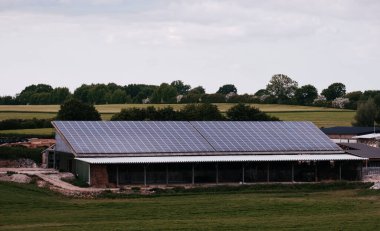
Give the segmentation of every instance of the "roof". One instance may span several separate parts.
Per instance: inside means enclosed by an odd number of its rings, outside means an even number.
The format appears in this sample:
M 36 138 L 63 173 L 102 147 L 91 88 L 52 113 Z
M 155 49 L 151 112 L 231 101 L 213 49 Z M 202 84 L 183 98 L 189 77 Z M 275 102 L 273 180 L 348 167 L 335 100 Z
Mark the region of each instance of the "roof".
M 362 143 L 339 143 L 339 144 L 346 152 L 347 153 L 361 157 L 365 158 L 374 159 L 380 159 L 380 148 L 376 148 Z
M 183 163 L 206 162 L 233 162 L 240 161 L 238 162 L 273 161 L 322 161 L 355 160 L 366 160 L 366 158 L 359 157 L 354 155 L 344 154 L 312 155 L 306 154 L 308 155 L 238 155 L 230 156 L 232 155 L 224 156 L 182 156 L 160 157 L 126 157 L 104 158 L 78 158 L 76 159 L 90 164 L 127 164 L 150 163 Z
M 227 153 L 237 155 L 241 153 L 249 154 L 262 153 L 274 154 L 279 153 L 331 153 L 343 153 L 342 149 L 332 141 L 311 122 L 285 122 L 281 121 L 271 122 L 245 121 L 197 121 L 193 122 L 185 121 L 56 121 L 52 123 L 56 129 L 56 136 L 57 140 L 56 151 L 71 152 L 77 157 L 96 156 L 108 156 L 155 155 L 159 156 L 166 155 L 188 155 L 192 153 L 203 155 L 211 155 L 215 153 Z
M 336 126 L 338 127 L 321 128 L 321 129 L 325 134 L 330 135 L 335 135 L 333 134 L 340 135 L 362 135 L 371 133 L 375 132 L 373 127 L 359 127 L 341 126 Z M 378 126 L 375 130 L 378 133 L 380 133 L 380 129 Z
M 361 135 L 352 137 L 352 138 L 359 139 L 380 139 L 380 133 L 373 133 L 371 134 Z

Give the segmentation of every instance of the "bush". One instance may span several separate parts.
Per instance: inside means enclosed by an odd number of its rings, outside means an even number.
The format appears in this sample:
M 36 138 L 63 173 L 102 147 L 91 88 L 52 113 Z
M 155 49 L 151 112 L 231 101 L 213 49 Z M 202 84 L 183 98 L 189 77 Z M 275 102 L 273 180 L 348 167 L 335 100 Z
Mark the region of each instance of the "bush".
M 35 118 L 31 119 L 9 119 L 1 121 L 0 122 L 0 130 L 8 130 L 23 129 L 27 129 L 46 128 L 52 128 L 51 119 L 38 119 Z
M 0 147 L 0 159 L 11 160 L 15 160 L 23 158 L 32 160 L 38 164 L 42 164 L 42 151 L 44 150 L 39 148 L 35 149 L 30 149 L 23 147 Z

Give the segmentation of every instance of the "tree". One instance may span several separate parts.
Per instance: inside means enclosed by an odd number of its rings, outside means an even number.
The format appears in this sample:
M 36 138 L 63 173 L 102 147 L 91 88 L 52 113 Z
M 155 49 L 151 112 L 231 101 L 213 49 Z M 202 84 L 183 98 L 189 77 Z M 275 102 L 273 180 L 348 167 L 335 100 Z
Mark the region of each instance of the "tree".
M 337 98 L 342 97 L 346 94 L 346 88 L 344 84 L 342 83 L 332 83 L 328 88 L 323 90 L 321 94 L 326 97 L 327 100 L 330 101 L 331 101 Z
M 203 121 L 213 121 L 224 120 L 223 116 L 219 110 L 216 105 L 214 105 L 206 103 L 202 103 L 200 104 L 189 104 L 182 108 L 180 111 L 179 119 L 181 120 L 192 121 L 198 121 L 196 120 Z
M 318 92 L 316 88 L 312 85 L 305 85 L 300 88 L 298 88 L 295 92 L 295 98 L 298 104 L 303 105 L 311 105 L 318 96 Z
M 99 113 L 95 108 L 93 105 L 90 105 L 82 102 L 76 99 L 71 99 L 62 104 L 59 111 L 57 115 L 57 120 L 80 121 L 96 121 L 101 120 L 101 117 Z
M 273 117 L 261 111 L 257 108 L 246 105 L 240 103 L 230 108 L 227 112 L 227 117 L 229 120 L 238 121 L 279 121 L 278 117 Z
M 277 75 L 273 75 L 267 86 L 266 90 L 268 91 L 270 95 L 275 96 L 278 100 L 279 103 L 286 102 L 288 102 L 294 95 L 298 87 L 298 83 L 286 75 L 282 74 L 275 74 Z
M 225 95 L 232 92 L 235 93 L 237 93 L 237 87 L 236 89 L 235 85 L 231 84 L 228 84 L 221 86 L 217 92 L 215 93 L 219 94 L 223 94 Z
M 261 89 L 257 91 L 254 95 L 254 96 L 258 96 L 269 95 L 269 92 L 265 89 Z
M 71 95 L 71 94 L 68 88 L 64 87 L 57 87 L 59 88 L 55 88 L 51 93 L 51 103 L 54 104 L 63 104 Z
M 187 94 L 189 91 L 191 87 L 190 85 L 185 85 L 182 80 L 177 80 L 175 81 L 174 81 L 170 84 L 171 86 L 176 88 L 178 94 L 183 95 Z
M 380 123 L 380 113 L 379 109 L 372 98 L 369 98 L 366 102 L 359 104 L 355 117 L 355 122 L 352 124 L 355 126 L 373 126 L 375 120 L 378 123 Z
M 166 83 L 162 83 L 159 87 L 159 88 L 154 91 L 152 95 L 152 102 L 157 103 L 171 103 L 176 102 L 176 101 L 175 97 L 177 96 L 177 92 L 176 88 Z
M 49 95 L 53 90 L 53 89 L 50 85 L 42 84 L 38 84 L 36 85 L 32 85 L 28 86 L 23 90 L 21 92 L 18 96 L 17 94 L 16 100 L 20 102 L 22 104 L 46 104 L 50 103 L 49 100 Z M 38 101 L 40 100 L 44 101 L 42 102 Z
M 188 92 L 191 94 L 205 94 L 205 90 L 202 86 L 198 86 L 198 87 L 193 88 Z
M 127 99 L 127 95 L 125 91 L 120 89 L 117 89 L 112 93 L 110 103 L 117 104 L 121 104 L 126 103 Z

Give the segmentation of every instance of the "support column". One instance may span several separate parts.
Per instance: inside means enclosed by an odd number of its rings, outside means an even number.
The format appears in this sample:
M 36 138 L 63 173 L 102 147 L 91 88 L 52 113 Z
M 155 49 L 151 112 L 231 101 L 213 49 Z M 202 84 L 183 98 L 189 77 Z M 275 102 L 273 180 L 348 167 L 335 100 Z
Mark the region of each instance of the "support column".
M 341 181 L 342 180 L 341 173 L 341 161 L 339 164 L 339 180 Z
M 144 165 L 144 184 L 146 187 L 147 183 L 146 170 L 146 165 Z
M 192 182 L 193 186 L 195 182 L 195 175 L 194 164 L 192 164 Z
M 216 163 L 216 184 L 220 183 L 218 181 L 218 174 L 219 176 L 218 167 L 218 163 Z
M 168 186 L 169 182 L 169 175 L 168 164 L 166 164 L 166 183 Z
M 315 162 L 315 182 L 319 181 L 318 180 L 318 171 L 317 166 L 318 162 Z
M 119 167 L 120 166 L 116 165 L 116 186 L 119 187 Z
M 243 163 L 242 165 L 242 184 L 246 183 L 245 182 L 245 168 Z
M 270 176 L 269 167 L 269 161 L 267 164 L 267 182 L 271 181 L 270 180 Z
M 294 181 L 294 163 L 292 162 L 291 176 L 291 179 L 293 183 Z

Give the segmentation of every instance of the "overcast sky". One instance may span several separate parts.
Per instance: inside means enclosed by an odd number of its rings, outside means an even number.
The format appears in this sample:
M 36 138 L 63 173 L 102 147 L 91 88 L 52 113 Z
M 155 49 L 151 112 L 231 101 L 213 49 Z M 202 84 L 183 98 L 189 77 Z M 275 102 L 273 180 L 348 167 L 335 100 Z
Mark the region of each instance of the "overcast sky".
M 134 83 L 157 84 L 179 79 L 193 86 L 201 85 L 205 87 L 207 92 L 214 92 L 223 84 L 232 83 L 237 86 L 239 93 L 253 93 L 260 88 L 264 88 L 273 74 L 283 73 L 298 81 L 300 85 L 313 84 L 320 90 L 335 82 L 344 82 L 349 90 L 380 89 L 380 1 L 376 0 L 265 0 L 261 1 L 247 0 L 222 1 L 212 0 L 198 1 L 194 0 L 172 1 L 158 0 L 154 1 L 140 0 L 0 0 L 0 95 L 14 95 L 29 84 L 44 83 L 50 84 L 54 87 L 66 86 L 73 90 L 82 84 L 114 82 L 123 85 Z

